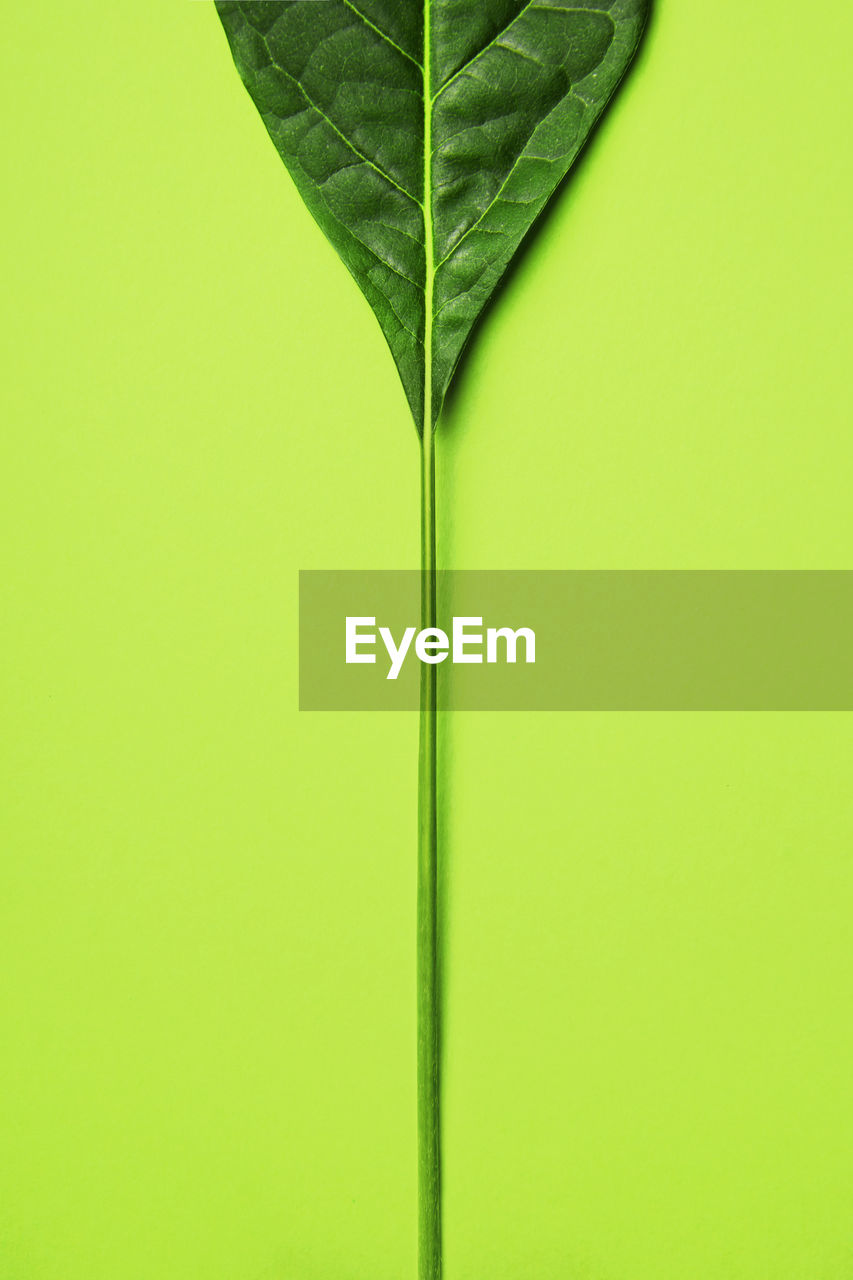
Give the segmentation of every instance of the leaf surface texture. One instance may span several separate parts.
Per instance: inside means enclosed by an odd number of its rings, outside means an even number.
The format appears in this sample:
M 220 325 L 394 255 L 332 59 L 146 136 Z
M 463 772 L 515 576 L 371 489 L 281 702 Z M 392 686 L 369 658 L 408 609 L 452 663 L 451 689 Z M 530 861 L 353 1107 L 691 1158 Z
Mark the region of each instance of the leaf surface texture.
M 571 166 L 630 63 L 640 38 L 651 0 L 590 0 L 582 6 L 523 0 L 263 0 L 256 4 L 218 0 L 217 7 L 238 69 L 307 206 L 341 256 L 375 311 L 393 354 L 418 428 L 435 421 L 462 351 L 475 322 L 532 224 Z

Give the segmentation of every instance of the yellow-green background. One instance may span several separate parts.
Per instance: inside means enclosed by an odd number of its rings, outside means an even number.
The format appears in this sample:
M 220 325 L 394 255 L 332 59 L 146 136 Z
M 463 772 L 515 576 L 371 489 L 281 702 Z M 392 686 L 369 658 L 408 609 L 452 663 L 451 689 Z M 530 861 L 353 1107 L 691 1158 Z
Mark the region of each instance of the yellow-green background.
M 413 918 L 416 724 L 411 716 L 301 715 L 295 710 L 297 569 L 410 567 L 417 562 L 417 446 L 391 360 L 367 306 L 302 207 L 235 73 L 212 6 L 187 0 L 46 0 L 4 11 L 4 311 L 2 569 L 3 788 L 0 1274 L 3 1280 L 403 1280 L 414 1269 Z M 853 848 L 851 721 L 845 715 L 461 715 L 447 727 L 442 822 L 447 871 L 446 1280 L 845 1280 L 853 1274 Z M 853 9 L 841 0 L 661 0 L 642 63 L 580 172 L 481 333 L 440 440 L 441 560 L 458 568 L 850 568 L 852 540 L 849 340 Z

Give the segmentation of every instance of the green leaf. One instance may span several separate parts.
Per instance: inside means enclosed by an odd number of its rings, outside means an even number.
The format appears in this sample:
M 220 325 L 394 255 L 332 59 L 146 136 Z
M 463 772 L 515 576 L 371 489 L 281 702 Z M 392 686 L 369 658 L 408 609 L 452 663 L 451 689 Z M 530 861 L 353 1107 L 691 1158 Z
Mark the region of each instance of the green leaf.
M 240 73 L 304 200 L 366 295 L 386 335 L 419 430 L 436 420 L 470 330 L 531 226 L 571 166 L 632 60 L 652 0 L 586 0 L 582 6 L 539 0 L 266 0 L 254 4 L 219 0 L 216 5 Z
M 573 162 L 631 62 L 652 0 L 585 0 L 583 7 L 546 0 L 267 0 L 254 3 L 216 0 L 237 67 L 305 201 L 367 296 L 391 346 L 421 439 L 421 624 L 426 631 L 437 626 L 437 584 L 434 426 L 462 351 L 475 322 L 528 231 Z M 440 1114 L 440 1035 L 438 859 L 438 736 L 436 667 L 425 663 L 421 670 L 417 887 L 418 1280 L 440 1280 L 443 1275 Z

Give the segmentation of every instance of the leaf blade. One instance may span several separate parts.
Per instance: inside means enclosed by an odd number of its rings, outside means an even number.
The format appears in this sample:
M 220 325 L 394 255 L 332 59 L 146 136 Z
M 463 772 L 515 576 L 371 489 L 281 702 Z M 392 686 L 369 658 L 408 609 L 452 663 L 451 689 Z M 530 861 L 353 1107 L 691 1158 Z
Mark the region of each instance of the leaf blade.
M 568 172 L 627 69 L 640 39 L 651 0 L 590 0 L 579 6 L 550 0 L 432 0 L 407 4 L 386 0 L 263 0 L 259 3 L 218 0 L 216 6 L 239 71 L 303 199 L 367 297 L 392 351 L 418 430 L 434 424 L 472 328 L 536 219 Z
M 227 1 L 216 5 L 239 72 L 306 205 L 340 255 L 374 310 L 393 354 L 416 421 L 423 413 L 424 227 L 420 170 L 397 157 L 396 138 L 409 133 L 411 153 L 422 153 L 422 70 L 381 37 L 351 6 L 340 1 L 243 4 Z M 380 111 L 366 121 L 367 92 Z M 365 107 L 351 130 L 352 105 Z
M 481 135 L 492 117 L 505 120 L 510 109 L 519 118 L 514 132 L 504 128 L 514 142 L 528 130 L 521 146 L 508 146 L 512 162 L 492 165 L 489 184 L 464 187 L 464 205 L 470 221 L 461 227 L 454 217 L 454 201 L 437 196 L 436 222 L 444 229 L 445 252 L 436 264 L 434 334 L 433 396 L 442 403 L 471 330 L 530 229 L 572 166 L 628 68 L 637 49 L 649 9 L 649 0 L 622 0 L 618 3 L 571 6 L 541 1 L 525 4 L 491 41 L 458 69 L 439 91 L 445 99 L 434 125 L 440 138 L 452 134 L 451 113 L 467 122 L 466 129 Z M 438 189 L 457 180 L 458 154 L 451 153 L 439 166 Z M 525 72 L 508 85 L 507 59 L 524 64 Z M 467 98 L 460 112 L 458 99 Z

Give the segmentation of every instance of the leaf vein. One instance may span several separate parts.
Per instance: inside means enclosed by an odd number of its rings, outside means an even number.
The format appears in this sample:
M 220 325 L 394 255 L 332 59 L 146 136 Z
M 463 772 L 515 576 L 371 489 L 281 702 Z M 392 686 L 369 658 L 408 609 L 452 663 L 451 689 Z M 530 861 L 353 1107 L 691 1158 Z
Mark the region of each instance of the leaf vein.
M 419 69 L 423 70 L 422 63 L 415 58 L 398 44 L 383 30 L 356 7 L 351 0 L 343 0 L 344 4 L 368 27 L 374 31 L 379 37 Z

